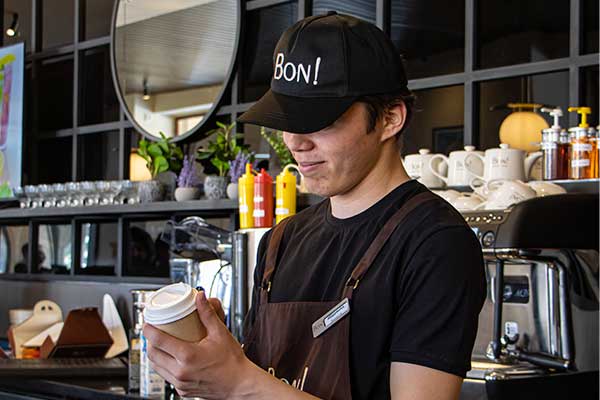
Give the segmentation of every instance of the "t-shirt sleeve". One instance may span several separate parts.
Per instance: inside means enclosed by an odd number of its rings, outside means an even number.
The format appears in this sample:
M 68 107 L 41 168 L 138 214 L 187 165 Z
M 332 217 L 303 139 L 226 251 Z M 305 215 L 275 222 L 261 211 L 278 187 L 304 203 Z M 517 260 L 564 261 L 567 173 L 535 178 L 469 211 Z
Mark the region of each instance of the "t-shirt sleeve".
M 475 236 L 467 227 L 457 226 L 442 229 L 430 235 L 420 243 L 398 275 L 396 299 L 397 309 L 393 330 L 390 349 L 392 361 L 416 364 L 443 371 L 463 377 L 470 368 L 471 355 L 477 331 L 478 319 L 486 294 L 486 284 L 483 260 L 480 246 Z
M 250 308 L 244 319 L 243 326 L 243 334 L 244 338 L 248 335 L 252 328 L 258 311 L 259 295 L 259 288 L 265 266 L 268 243 L 271 233 L 271 231 L 269 231 L 261 237 L 257 251 L 257 257 L 253 277 L 253 285 Z

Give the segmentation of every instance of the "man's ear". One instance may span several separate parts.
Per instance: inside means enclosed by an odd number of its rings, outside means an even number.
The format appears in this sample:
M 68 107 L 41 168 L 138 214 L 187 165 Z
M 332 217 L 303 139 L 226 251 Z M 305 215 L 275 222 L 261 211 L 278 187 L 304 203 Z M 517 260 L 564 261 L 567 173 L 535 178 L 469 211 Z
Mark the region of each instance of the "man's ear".
M 401 130 L 404 125 L 406 121 L 407 110 L 404 102 L 400 102 L 400 103 L 392 107 L 387 110 L 383 117 L 383 133 L 381 137 L 381 141 L 383 142 L 396 135 L 397 132 Z

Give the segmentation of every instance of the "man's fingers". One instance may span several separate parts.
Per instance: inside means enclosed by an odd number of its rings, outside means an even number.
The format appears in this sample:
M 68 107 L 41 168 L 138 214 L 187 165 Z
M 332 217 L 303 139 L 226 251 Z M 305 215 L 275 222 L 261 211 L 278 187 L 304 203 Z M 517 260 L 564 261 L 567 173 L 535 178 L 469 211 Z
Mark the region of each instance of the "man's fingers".
M 168 354 L 172 357 L 178 360 L 189 351 L 189 343 L 176 338 L 168 334 L 149 324 L 145 323 L 143 330 L 144 335 L 153 348 L 159 349 Z
M 158 365 L 171 371 L 174 371 L 178 366 L 178 362 L 176 358 L 154 346 L 153 346 L 152 342 L 148 342 L 148 357 L 152 363 Z
M 221 301 L 217 298 L 208 298 L 209 303 L 210 303 L 220 319 L 225 323 L 225 316 Z
M 198 312 L 201 321 L 206 328 L 209 335 L 214 335 L 223 329 L 226 329 L 222 321 L 211 304 L 206 297 L 204 291 L 199 291 L 196 297 L 197 312 Z

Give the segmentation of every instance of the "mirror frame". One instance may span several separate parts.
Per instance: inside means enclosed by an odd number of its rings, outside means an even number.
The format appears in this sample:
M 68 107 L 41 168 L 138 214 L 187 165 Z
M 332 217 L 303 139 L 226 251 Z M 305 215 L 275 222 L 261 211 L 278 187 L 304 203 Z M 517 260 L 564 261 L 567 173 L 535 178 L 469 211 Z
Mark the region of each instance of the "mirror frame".
M 224 95 L 234 77 L 234 72 L 236 68 L 240 49 L 242 26 L 242 0 L 237 0 L 236 31 L 235 43 L 234 43 L 232 59 L 227 71 L 226 77 L 223 83 L 223 87 L 216 98 L 210 110 L 206 113 L 201 122 L 183 135 L 176 136 L 171 138 L 170 142 L 182 142 L 190 139 L 213 117 L 220 106 Z M 116 69 L 115 48 L 115 34 L 117 14 L 121 0 L 115 0 L 113 7 L 110 30 L 110 54 L 111 74 L 117 97 L 119 101 L 120 105 L 128 120 L 138 132 L 148 139 L 155 142 L 161 139 L 151 134 L 133 119 L 125 101 L 122 90 L 119 83 Z M 195 138 L 199 141 L 205 137 Z

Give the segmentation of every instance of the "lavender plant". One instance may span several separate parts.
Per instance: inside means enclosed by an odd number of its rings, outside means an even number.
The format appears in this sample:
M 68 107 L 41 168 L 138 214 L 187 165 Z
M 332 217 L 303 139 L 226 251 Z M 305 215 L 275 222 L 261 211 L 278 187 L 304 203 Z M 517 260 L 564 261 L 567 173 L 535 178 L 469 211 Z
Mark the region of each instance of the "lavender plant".
M 183 160 L 183 166 L 179 175 L 177 183 L 179 188 L 191 188 L 199 186 L 199 181 L 198 177 L 196 173 L 195 164 L 194 158 L 186 155 Z
M 237 183 L 238 179 L 245 173 L 245 167 L 247 163 L 253 163 L 253 170 L 256 167 L 253 153 L 247 153 L 243 151 L 239 151 L 236 156 L 234 160 L 229 161 L 229 169 L 228 173 L 232 183 Z

